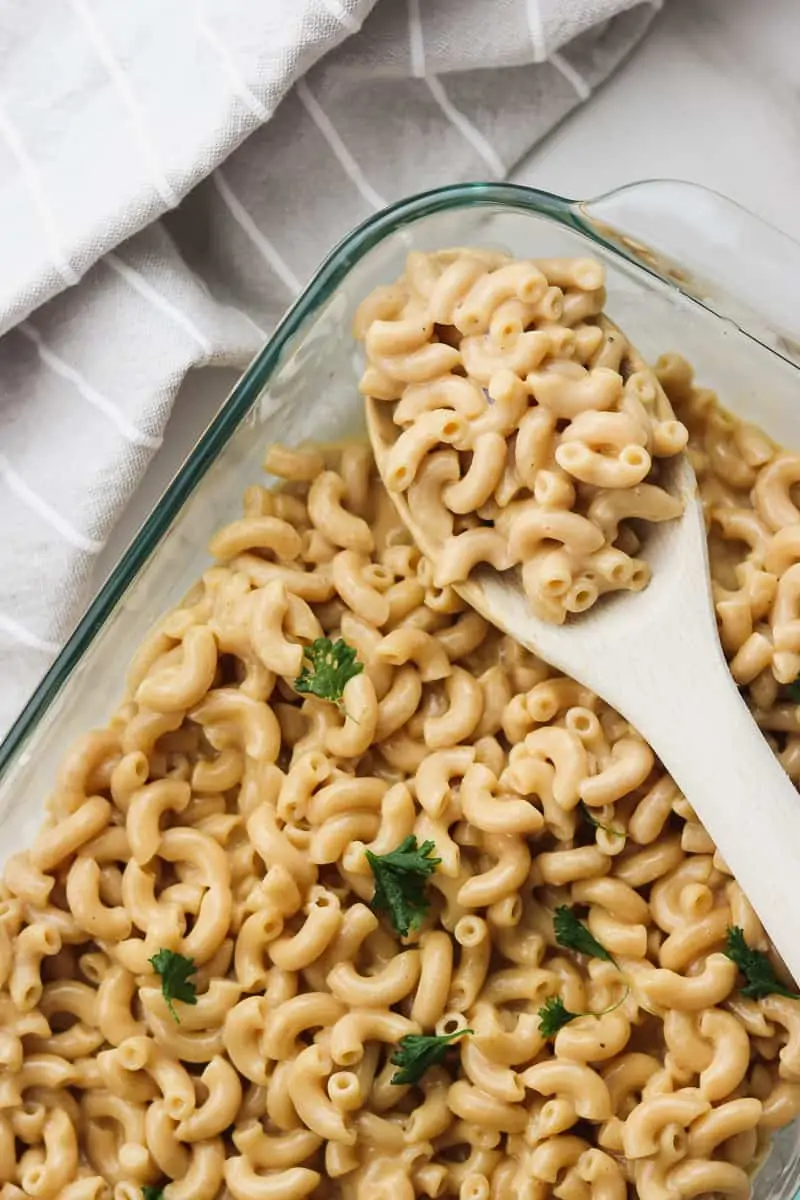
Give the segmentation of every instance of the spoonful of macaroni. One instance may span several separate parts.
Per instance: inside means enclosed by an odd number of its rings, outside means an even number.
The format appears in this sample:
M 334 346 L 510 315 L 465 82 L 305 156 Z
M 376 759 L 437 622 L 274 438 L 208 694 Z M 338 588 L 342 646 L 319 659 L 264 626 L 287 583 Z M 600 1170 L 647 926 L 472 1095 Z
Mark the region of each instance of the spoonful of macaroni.
M 800 980 L 800 940 L 793 917 L 800 838 L 800 798 L 741 699 L 719 643 L 710 579 L 704 515 L 686 446 L 689 432 L 676 418 L 662 384 L 621 331 L 604 314 L 603 265 L 591 259 L 513 260 L 502 253 L 464 248 L 429 254 L 412 252 L 403 278 L 370 294 L 357 311 L 355 333 L 365 344 L 367 365 L 361 381 L 369 434 L 382 480 L 420 550 L 429 561 L 432 584 L 446 598 L 448 588 L 527 649 L 587 686 L 622 713 L 659 754 L 746 894 L 793 975 Z M 605 768 L 623 776 L 628 766 L 622 754 Z M 583 804 L 603 805 L 603 796 L 585 795 Z

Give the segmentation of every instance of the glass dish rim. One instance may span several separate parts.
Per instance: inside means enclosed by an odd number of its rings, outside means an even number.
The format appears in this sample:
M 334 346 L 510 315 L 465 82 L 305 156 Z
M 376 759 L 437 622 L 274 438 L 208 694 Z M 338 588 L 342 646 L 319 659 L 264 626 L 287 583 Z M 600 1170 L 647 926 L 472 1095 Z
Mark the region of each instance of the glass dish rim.
M 668 279 L 617 242 L 604 237 L 581 211 L 585 203 L 519 184 L 476 181 L 439 187 L 403 198 L 365 219 L 345 236 L 331 250 L 247 367 L 164 491 L 22 709 L 0 744 L 0 781 L 11 768 L 77 666 L 180 511 L 260 395 L 280 363 L 285 349 L 309 318 L 325 305 L 356 263 L 386 237 L 417 219 L 463 207 L 500 207 L 548 217 L 637 266 L 640 270 L 680 292 L 688 301 L 707 307 L 672 278 Z M 674 183 L 708 192 L 712 190 L 680 180 L 639 180 L 614 190 L 614 194 L 651 183 Z M 719 197 L 744 212 L 748 211 L 726 197 Z

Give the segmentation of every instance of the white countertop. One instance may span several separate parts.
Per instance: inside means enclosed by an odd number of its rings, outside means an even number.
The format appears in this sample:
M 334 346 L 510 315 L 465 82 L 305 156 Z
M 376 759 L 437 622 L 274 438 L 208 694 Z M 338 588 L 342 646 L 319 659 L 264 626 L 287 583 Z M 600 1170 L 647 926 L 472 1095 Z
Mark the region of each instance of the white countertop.
M 646 39 L 606 85 L 568 119 L 514 172 L 513 180 L 567 196 L 586 198 L 639 179 L 666 177 L 689 180 L 723 192 L 800 240 L 800 99 L 797 48 L 800 43 L 800 2 L 789 0 L 667 0 Z M 96 583 L 99 587 L 238 377 L 228 369 L 208 369 L 189 376 L 179 396 L 164 441 L 138 492 L 96 564 Z

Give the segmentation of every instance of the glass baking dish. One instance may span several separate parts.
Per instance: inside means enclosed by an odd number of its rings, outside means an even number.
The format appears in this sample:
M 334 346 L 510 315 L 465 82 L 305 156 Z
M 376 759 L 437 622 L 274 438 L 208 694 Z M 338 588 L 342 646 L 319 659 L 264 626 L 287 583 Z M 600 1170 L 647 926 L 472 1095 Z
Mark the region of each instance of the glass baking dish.
M 701 383 L 719 389 L 725 407 L 759 424 L 785 446 L 800 445 L 800 245 L 726 199 L 697 186 L 666 180 L 631 185 L 589 202 L 574 202 L 524 187 L 478 183 L 443 188 L 399 202 L 365 222 L 336 247 L 243 376 L 170 485 L 0 747 L 0 859 L 30 843 L 39 825 L 59 760 L 75 737 L 105 720 L 119 699 L 128 658 L 155 620 L 176 603 L 209 562 L 205 548 L 214 529 L 239 513 L 244 486 L 261 478 L 261 460 L 268 441 L 334 440 L 360 430 L 362 402 L 356 389 L 357 360 L 349 329 L 356 304 L 372 287 L 400 275 L 407 251 L 465 244 L 495 245 L 520 257 L 594 254 L 606 263 L 609 312 L 648 358 L 677 349 L 693 363 Z M 790 1198 L 800 1184 L 800 1121 L 779 1135 L 756 1180 L 755 1197 Z

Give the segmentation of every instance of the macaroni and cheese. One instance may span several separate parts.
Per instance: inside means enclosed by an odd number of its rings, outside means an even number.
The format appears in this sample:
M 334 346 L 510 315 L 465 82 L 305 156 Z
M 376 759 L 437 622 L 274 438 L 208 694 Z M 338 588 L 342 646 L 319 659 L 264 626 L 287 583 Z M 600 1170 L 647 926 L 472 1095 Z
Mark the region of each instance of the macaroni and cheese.
M 406 274 L 393 285 L 376 289 L 359 307 L 355 333 L 364 340 L 367 362 L 360 391 L 385 405 L 396 428 L 382 475 L 389 490 L 405 494 L 412 517 L 438 545 L 433 577 L 439 587 L 464 581 L 477 563 L 488 562 L 500 572 L 519 565 L 523 587 L 536 616 L 556 624 L 591 607 L 604 592 L 642 589 L 651 577 L 647 562 L 637 556 L 641 534 L 629 523 L 672 520 L 681 513 L 681 502 L 661 485 L 662 461 L 683 451 L 689 438 L 658 378 L 602 311 L 605 296 L 603 266 L 590 259 L 512 260 L 500 253 L 464 249 L 408 256 Z
M 241 515 L 213 536 L 209 569 L 136 653 L 119 709 L 70 749 L 54 782 L 45 826 L 31 847 L 7 862 L 0 898 L 0 1200 L 302 1200 L 546 1200 L 685 1199 L 711 1193 L 747 1200 L 752 1171 L 776 1130 L 800 1115 L 800 1001 L 773 970 L 759 921 L 686 800 L 632 727 L 589 690 L 554 671 L 468 609 L 436 565 L 422 558 L 399 519 L 364 444 L 268 449 L 264 467 L 281 485 L 247 487 Z M 636 563 L 629 517 L 669 518 L 670 498 L 646 481 L 654 455 L 678 451 L 686 428 L 706 507 L 717 613 L 730 668 L 791 778 L 800 780 L 800 710 L 790 685 L 800 670 L 800 515 L 793 498 L 800 460 L 727 416 L 676 355 L 622 377 L 625 350 L 597 316 L 603 282 L 597 263 L 553 261 L 535 266 L 465 252 L 412 257 L 405 281 L 370 299 L 360 316 L 370 355 L 368 390 L 402 407 L 410 500 L 456 541 L 479 529 L 469 514 L 519 505 L 540 582 L 557 558 L 571 580 L 548 611 L 557 618 L 590 568 L 599 591 L 603 562 Z M 649 468 L 632 488 L 570 472 L 571 446 L 612 463 L 611 443 Z M 592 543 L 530 532 L 543 490 L 563 499 L 551 512 L 596 530 Z M 614 398 L 599 436 L 564 437 L 560 422 L 587 430 L 598 377 Z M 525 425 L 517 407 L 530 388 L 544 412 L 544 434 Z M 516 447 L 541 452 L 536 476 L 518 474 Z M 427 317 L 407 311 L 412 289 Z

